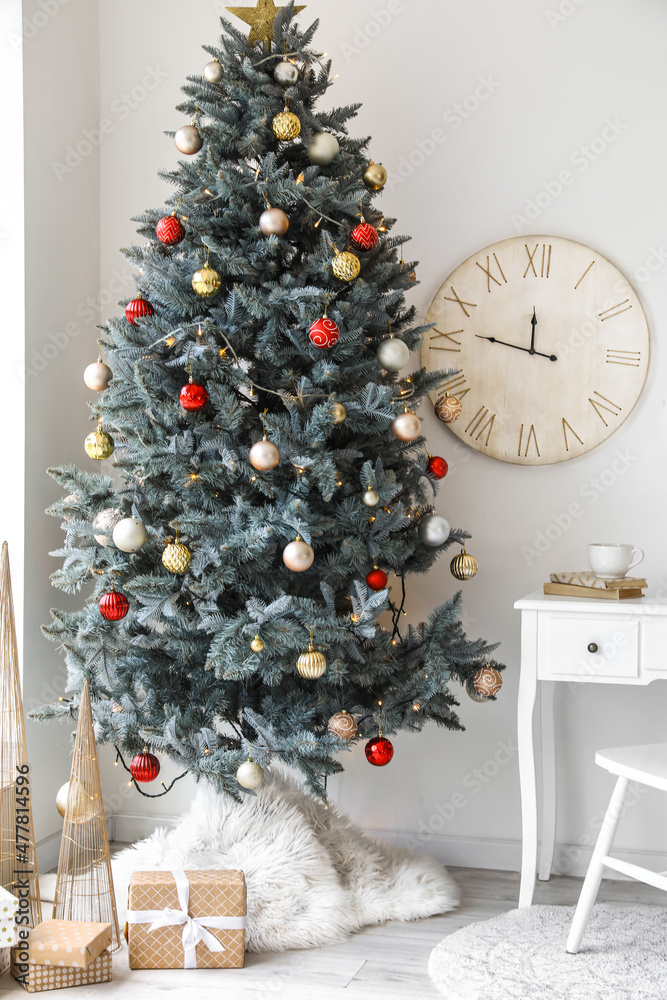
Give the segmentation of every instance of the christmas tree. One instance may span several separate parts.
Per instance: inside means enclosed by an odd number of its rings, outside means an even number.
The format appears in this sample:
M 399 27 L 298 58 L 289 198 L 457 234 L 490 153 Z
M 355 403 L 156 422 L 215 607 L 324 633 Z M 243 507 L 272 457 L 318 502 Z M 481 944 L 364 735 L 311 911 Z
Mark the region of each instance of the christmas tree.
M 322 794 L 327 776 L 343 769 L 338 756 L 354 738 L 366 738 L 370 763 L 387 764 L 393 750 L 385 735 L 403 729 L 420 730 L 427 721 L 460 729 L 452 680 L 479 697 L 493 696 L 501 681 L 485 640 L 465 637 L 458 593 L 417 626 L 401 630 L 407 575 L 426 572 L 448 547 L 467 538 L 433 510 L 433 497 L 448 465 L 426 451 L 416 410 L 426 393 L 446 384 L 447 373 L 408 372 L 409 357 L 424 332 L 404 298 L 415 282 L 414 264 L 403 261 L 404 241 L 374 202 L 387 177 L 383 166 L 368 160 L 368 141 L 347 134 L 358 105 L 323 112 L 317 105 L 332 83 L 329 62 L 311 46 L 317 23 L 303 31 L 293 17 L 301 9 L 260 0 L 256 8 L 237 8 L 251 27 L 250 38 L 223 19 L 221 40 L 200 76 L 189 77 L 180 109 L 190 120 L 173 137 L 185 160 L 162 176 L 174 191 L 165 208 L 148 211 L 136 219 L 143 242 L 124 251 L 138 271 L 138 291 L 125 313 L 104 325 L 99 358 L 85 372 L 86 383 L 99 393 L 91 407 L 97 427 L 86 439 L 86 452 L 97 461 L 114 456 L 115 477 L 67 466 L 49 471 L 68 494 L 49 510 L 64 519 L 63 567 L 52 576 L 57 588 L 88 595 L 80 611 L 55 612 L 46 633 L 65 650 L 71 691 L 89 681 L 97 739 L 131 756 L 134 781 L 153 779 L 160 765 L 148 747 L 233 795 L 258 783 L 273 757 L 302 771 L 310 788 Z M 69 716 L 79 701 L 45 707 L 39 717 Z M 474 561 L 464 555 L 457 568 L 460 579 L 474 572 Z

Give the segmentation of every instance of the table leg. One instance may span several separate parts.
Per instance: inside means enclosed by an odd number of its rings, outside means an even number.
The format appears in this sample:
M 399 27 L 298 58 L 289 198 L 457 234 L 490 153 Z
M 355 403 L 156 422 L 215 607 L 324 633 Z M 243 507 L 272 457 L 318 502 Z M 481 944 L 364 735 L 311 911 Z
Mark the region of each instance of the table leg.
M 531 906 L 533 896 L 537 861 L 537 805 L 533 722 L 537 685 L 537 611 L 522 611 L 521 662 L 519 685 L 517 729 L 518 735 L 518 754 L 522 816 L 522 859 L 519 907 L 523 908 Z
M 538 875 L 540 880 L 549 880 L 552 869 L 555 844 L 556 822 L 556 773 L 554 707 L 555 682 L 543 682 L 540 685 L 541 766 L 542 770 L 541 790 L 542 802 L 542 815 L 540 857 Z

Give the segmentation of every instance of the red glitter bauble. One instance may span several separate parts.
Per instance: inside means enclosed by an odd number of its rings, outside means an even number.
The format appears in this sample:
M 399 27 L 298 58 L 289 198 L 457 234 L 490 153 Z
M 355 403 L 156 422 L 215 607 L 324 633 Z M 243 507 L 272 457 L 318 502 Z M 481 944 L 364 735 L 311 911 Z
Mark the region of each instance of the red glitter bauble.
M 388 576 L 382 569 L 375 568 L 366 575 L 366 583 L 369 588 L 374 591 L 378 591 L 382 590 L 387 586 L 388 580 Z
M 365 752 L 367 760 L 374 766 L 384 766 L 390 762 L 394 753 L 394 749 L 392 743 L 386 738 L 382 736 L 377 736 L 368 741 L 365 747 Z
M 124 594 L 115 591 L 111 591 L 102 595 L 99 602 L 99 608 L 100 612 L 104 618 L 110 621 L 117 621 L 123 618 L 127 615 L 129 608 L 129 602 L 127 598 Z
M 436 478 L 441 479 L 445 477 L 448 471 L 448 464 L 442 457 L 436 456 L 431 456 L 428 461 L 427 466 L 427 472 Z
M 133 778 L 138 782 L 144 783 L 152 781 L 160 774 L 160 763 L 157 757 L 146 751 L 135 756 L 130 764 L 130 772 Z
M 187 411 L 197 411 L 202 409 L 208 401 L 209 397 L 205 387 L 194 382 L 190 382 L 180 389 L 179 400 L 182 407 Z
M 185 229 L 181 221 L 175 215 L 172 215 L 161 218 L 156 225 L 156 233 L 159 240 L 166 245 L 175 245 L 181 242 L 185 236 Z
M 145 316 L 152 316 L 154 313 L 154 309 L 151 303 L 139 294 L 138 297 L 127 303 L 125 310 L 126 318 L 131 325 L 136 326 L 136 319 Z
M 359 250 L 366 251 L 373 249 L 377 245 L 379 237 L 378 232 L 371 224 L 364 222 L 360 222 L 352 231 L 350 235 L 350 241 L 355 248 Z
M 333 346 L 338 342 L 340 333 L 338 326 L 334 321 L 325 316 L 318 319 L 311 324 L 309 331 L 309 337 L 314 346 L 321 348 L 329 348 Z

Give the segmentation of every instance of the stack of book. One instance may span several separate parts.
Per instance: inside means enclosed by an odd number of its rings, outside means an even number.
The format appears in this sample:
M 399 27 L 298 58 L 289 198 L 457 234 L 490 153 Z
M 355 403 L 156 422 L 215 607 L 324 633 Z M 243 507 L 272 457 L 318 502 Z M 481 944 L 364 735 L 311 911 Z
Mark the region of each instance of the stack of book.
M 544 584 L 544 594 L 578 597 L 588 597 L 599 599 L 619 600 L 644 596 L 644 590 L 647 586 L 647 581 L 642 578 L 627 577 L 620 579 L 612 580 L 600 578 L 590 571 L 581 572 L 563 572 L 550 574 L 550 581 Z

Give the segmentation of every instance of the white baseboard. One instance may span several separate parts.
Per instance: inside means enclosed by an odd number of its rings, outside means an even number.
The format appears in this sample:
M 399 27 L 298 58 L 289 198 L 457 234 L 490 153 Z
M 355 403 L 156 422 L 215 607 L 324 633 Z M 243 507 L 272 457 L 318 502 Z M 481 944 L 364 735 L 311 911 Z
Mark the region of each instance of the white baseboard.
M 456 837 L 439 834 L 414 834 L 402 832 L 368 829 L 364 830 L 374 838 L 408 846 L 434 857 L 444 865 L 519 872 L 521 865 L 521 845 L 519 841 Z M 157 827 L 171 829 L 178 823 L 178 817 L 171 816 L 155 817 L 131 813 L 116 813 L 109 824 L 115 841 L 129 843 L 146 838 L 152 834 Z M 594 844 L 582 846 L 557 844 L 555 852 L 553 869 L 555 873 L 583 877 L 586 872 Z M 666 855 L 649 852 L 619 849 L 614 851 L 614 855 L 625 861 L 641 865 L 656 871 L 667 869 Z M 619 873 L 610 873 L 611 878 L 622 879 Z

